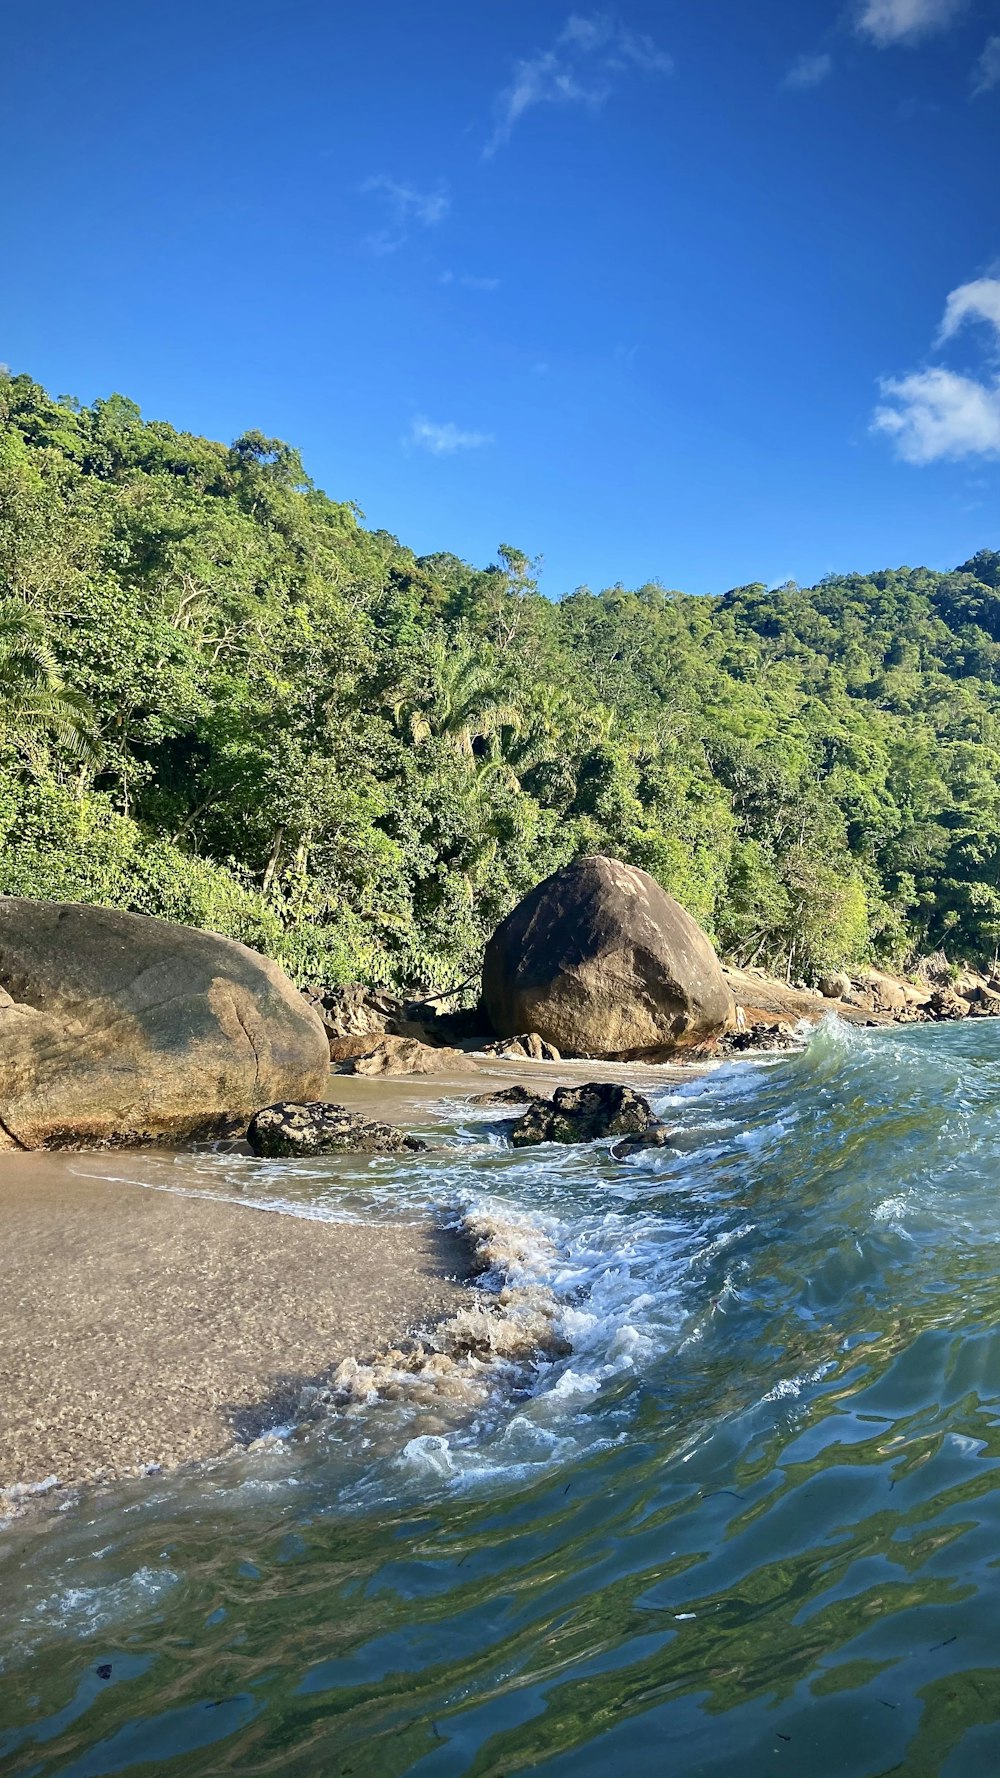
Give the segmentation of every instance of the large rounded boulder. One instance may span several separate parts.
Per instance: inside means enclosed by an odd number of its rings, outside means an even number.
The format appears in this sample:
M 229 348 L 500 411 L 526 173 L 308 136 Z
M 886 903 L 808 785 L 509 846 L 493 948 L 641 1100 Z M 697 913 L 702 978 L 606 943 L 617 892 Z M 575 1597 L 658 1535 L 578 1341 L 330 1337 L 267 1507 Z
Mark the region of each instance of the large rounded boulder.
M 716 1037 L 734 1019 L 734 1003 L 711 942 L 691 916 L 644 871 L 600 855 L 582 858 L 545 879 L 502 923 L 486 948 L 482 1000 L 499 1037 L 534 1031 L 564 1054 L 627 1058 L 665 1053 Z
M 0 897 L 0 1147 L 80 1146 L 168 1141 L 244 1128 L 254 1112 L 278 1100 L 316 1100 L 328 1081 L 329 1045 L 321 1020 L 275 963 L 239 943 L 205 932 L 143 916 L 99 907 Z

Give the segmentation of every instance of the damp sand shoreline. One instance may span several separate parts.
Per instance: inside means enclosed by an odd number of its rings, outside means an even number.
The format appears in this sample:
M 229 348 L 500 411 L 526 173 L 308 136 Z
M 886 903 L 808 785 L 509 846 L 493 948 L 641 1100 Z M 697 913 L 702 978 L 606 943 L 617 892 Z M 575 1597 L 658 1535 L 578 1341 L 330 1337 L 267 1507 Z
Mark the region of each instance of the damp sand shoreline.
M 427 1223 L 339 1223 L 257 1210 L 230 1198 L 196 1197 L 73 1172 L 82 1156 L 3 1156 L 0 1183 L 0 1489 L 57 1477 L 60 1483 L 89 1482 L 216 1456 L 291 1418 L 303 1384 L 324 1375 L 344 1357 L 370 1355 L 453 1312 L 462 1298 L 468 1253 L 458 1236 Z M 117 1173 L 131 1157 L 140 1172 L 143 1156 L 116 1155 Z
M 331 1222 L 269 1209 L 209 1189 L 190 1196 L 182 1152 L 174 1155 L 180 1189 L 148 1189 L 162 1178 L 163 1156 L 136 1149 L 108 1155 L 73 1153 L 6 1154 L 0 1158 L 0 1491 L 57 1479 L 62 1486 L 105 1480 L 219 1456 L 293 1417 L 302 1385 L 328 1376 L 344 1358 L 370 1359 L 456 1315 L 469 1300 L 469 1246 L 459 1233 L 428 1220 Z M 435 1102 L 459 1100 L 517 1082 L 539 1091 L 599 1074 L 658 1088 L 702 1070 L 577 1064 L 487 1063 L 470 1073 L 379 1079 L 331 1074 L 326 1097 L 356 1111 L 430 1133 Z

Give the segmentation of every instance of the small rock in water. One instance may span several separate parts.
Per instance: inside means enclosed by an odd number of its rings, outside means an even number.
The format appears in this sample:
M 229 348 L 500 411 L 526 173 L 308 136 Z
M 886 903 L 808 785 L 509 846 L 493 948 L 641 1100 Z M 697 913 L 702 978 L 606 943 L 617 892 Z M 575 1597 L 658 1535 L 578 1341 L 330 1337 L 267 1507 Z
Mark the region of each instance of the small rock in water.
M 653 1127 L 657 1122 L 646 1099 L 629 1087 L 615 1083 L 590 1083 L 579 1087 L 558 1088 L 551 1101 L 536 1100 L 511 1129 L 511 1142 L 517 1147 L 549 1142 L 572 1143 L 592 1142 L 613 1135 L 639 1133 Z
M 247 1140 L 256 1156 L 272 1158 L 329 1153 L 386 1154 L 425 1151 L 427 1143 L 387 1124 L 369 1121 L 337 1104 L 322 1102 L 274 1104 L 256 1113 L 247 1130 Z
M 626 1136 L 611 1149 L 612 1158 L 623 1159 L 640 1151 L 672 1146 L 675 1139 L 674 1133 L 667 1125 L 655 1124 L 647 1130 Z

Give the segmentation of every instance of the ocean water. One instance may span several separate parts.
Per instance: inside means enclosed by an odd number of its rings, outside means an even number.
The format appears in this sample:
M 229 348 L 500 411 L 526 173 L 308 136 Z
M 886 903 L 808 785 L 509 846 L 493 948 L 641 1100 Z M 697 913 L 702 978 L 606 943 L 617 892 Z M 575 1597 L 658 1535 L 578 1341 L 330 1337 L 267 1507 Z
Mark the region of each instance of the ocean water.
M 765 1778 L 987 1778 L 1000 1759 L 1000 1025 L 978 1022 L 873 1032 L 826 1024 L 801 1052 L 728 1064 L 681 1084 L 665 1070 L 655 1103 L 676 1132 L 674 1147 L 616 1163 L 605 1146 L 515 1153 L 502 1145 L 494 1115 L 451 1102 L 426 1113 L 444 1152 L 371 1164 L 255 1163 L 220 1154 L 162 1160 L 164 1186 L 253 1196 L 316 1217 L 396 1215 L 430 1206 L 476 1228 L 496 1262 L 484 1290 L 537 1309 L 556 1334 L 560 1356 L 531 1365 L 517 1349 L 460 1360 L 442 1377 L 357 1378 L 343 1405 L 263 1449 L 182 1476 L 147 1479 L 14 1524 L 0 1536 L 0 1772 L 24 1778 L 281 1774 L 283 1778 L 509 1778 L 520 1771 L 571 1778 Z

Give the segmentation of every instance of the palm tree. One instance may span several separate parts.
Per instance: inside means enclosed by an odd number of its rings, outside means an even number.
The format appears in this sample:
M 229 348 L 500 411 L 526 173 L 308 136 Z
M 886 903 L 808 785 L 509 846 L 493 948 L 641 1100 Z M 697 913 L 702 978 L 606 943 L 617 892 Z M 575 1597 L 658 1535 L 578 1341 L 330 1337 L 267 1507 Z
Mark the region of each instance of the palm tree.
M 42 730 L 48 733 L 69 753 L 85 764 L 97 763 L 102 753 L 93 728 L 93 715 L 87 700 L 65 686 L 39 614 L 16 599 L 0 599 L 0 741 L 30 747 Z
M 416 745 L 434 736 L 446 738 L 459 754 L 471 759 L 475 754 L 475 742 L 494 738 L 502 728 L 519 729 L 522 714 L 515 705 L 496 699 L 496 669 L 492 662 L 461 638 L 451 643 L 442 635 L 432 641 L 428 661 L 428 683 L 425 695 L 415 704 L 412 698 L 400 698 L 393 707 L 397 721 L 405 715 L 412 740 Z

